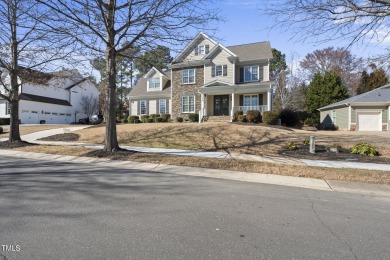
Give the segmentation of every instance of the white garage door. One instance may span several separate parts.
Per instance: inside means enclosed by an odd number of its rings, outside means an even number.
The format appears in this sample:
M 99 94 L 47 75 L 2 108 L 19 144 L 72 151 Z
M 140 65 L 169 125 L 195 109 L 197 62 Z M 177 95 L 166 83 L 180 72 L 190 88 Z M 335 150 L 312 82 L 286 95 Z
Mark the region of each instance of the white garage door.
M 381 112 L 359 112 L 358 115 L 358 131 L 380 131 L 382 130 L 381 117 Z

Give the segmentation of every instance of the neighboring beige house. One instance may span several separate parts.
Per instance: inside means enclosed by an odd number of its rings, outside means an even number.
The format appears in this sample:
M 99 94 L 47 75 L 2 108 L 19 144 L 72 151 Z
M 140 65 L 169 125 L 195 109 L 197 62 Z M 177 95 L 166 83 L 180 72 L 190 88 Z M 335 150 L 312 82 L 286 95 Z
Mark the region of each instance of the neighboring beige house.
M 160 114 L 170 114 L 171 98 L 171 80 L 170 82 L 171 75 L 171 71 L 160 71 L 153 67 L 145 76 L 139 79 L 139 80 L 127 97 L 128 97 L 129 101 L 129 115 L 137 115 Z
M 262 42 L 226 47 L 212 39 L 204 33 L 199 33 L 177 56 L 169 66 L 171 72 L 169 86 L 152 93 L 145 83 L 153 79 L 156 73 L 162 78 L 168 74 L 161 72 L 157 73 L 155 69 L 147 74 L 135 87 L 129 96 L 131 108 L 129 114 L 152 114 L 149 109 L 139 110 L 135 113 L 135 109 L 139 109 L 141 105 L 135 104 L 137 100 L 144 100 L 142 104 L 147 104 L 147 100 L 154 105 L 158 101 L 156 94 L 160 95 L 170 90 L 170 107 L 169 112 L 173 118 L 182 117 L 186 119 L 190 113 L 199 113 L 201 118 L 205 116 L 228 116 L 232 120 L 235 110 L 241 110 L 245 111 L 251 110 L 270 111 L 272 100 L 272 83 L 269 78 L 269 62 L 272 57 L 272 51 L 269 42 Z

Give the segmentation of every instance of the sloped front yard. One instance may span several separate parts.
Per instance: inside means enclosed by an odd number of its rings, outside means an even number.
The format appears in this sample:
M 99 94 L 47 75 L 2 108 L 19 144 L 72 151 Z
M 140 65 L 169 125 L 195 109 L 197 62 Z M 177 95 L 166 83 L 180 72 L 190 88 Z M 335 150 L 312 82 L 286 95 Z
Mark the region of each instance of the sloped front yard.
M 119 145 L 167 148 L 220 151 L 225 151 L 231 153 L 237 153 L 261 155 L 266 156 L 289 156 L 313 159 L 327 159 L 327 155 L 321 152 L 313 156 L 307 153 L 302 153 L 302 149 L 310 149 L 302 143 L 311 135 L 316 136 L 316 143 L 320 146 L 328 146 L 337 144 L 344 148 L 344 152 L 338 155 L 330 154 L 329 159 L 343 159 L 352 158 L 350 154 L 346 152 L 349 148 L 358 143 L 367 142 L 379 149 L 381 153 L 380 158 L 355 157 L 360 161 L 366 161 L 390 163 L 390 132 L 370 133 L 334 131 L 306 131 L 294 129 L 271 127 L 256 125 L 245 125 L 226 123 L 205 123 L 201 124 L 189 123 L 153 123 L 149 124 L 125 124 L 117 126 Z M 72 141 L 91 143 L 103 143 L 105 127 L 94 127 L 74 132 L 73 133 L 79 135 L 79 139 L 73 137 Z M 293 142 L 303 148 L 295 153 L 285 152 L 287 142 Z M 58 136 L 55 140 L 61 140 L 61 136 Z

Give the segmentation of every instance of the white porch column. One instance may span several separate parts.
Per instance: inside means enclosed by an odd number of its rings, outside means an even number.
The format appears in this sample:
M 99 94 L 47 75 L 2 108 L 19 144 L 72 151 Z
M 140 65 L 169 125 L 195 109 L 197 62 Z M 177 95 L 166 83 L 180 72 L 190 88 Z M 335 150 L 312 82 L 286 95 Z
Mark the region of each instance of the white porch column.
M 231 95 L 232 100 L 231 105 L 232 103 L 231 112 L 231 122 L 233 122 L 234 116 L 235 99 L 235 95 L 233 91 Z
M 268 90 L 267 95 L 267 101 L 268 111 L 271 111 L 272 109 L 272 94 L 271 90 Z
M 199 123 L 201 123 L 203 119 L 203 118 L 205 115 L 205 108 L 204 110 L 205 105 L 204 98 L 205 100 L 205 95 L 203 93 L 199 93 L 201 94 L 201 107 L 199 117 Z

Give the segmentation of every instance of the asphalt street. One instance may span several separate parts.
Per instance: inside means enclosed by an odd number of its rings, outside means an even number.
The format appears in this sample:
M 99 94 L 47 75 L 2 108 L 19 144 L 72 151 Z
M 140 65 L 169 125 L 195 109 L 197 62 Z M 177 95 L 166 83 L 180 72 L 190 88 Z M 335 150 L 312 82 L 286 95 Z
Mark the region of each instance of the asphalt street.
M 390 259 L 390 198 L 344 193 L 217 179 L 153 172 L 145 172 L 85 164 L 43 161 L 2 156 L 0 160 L 0 259 L 295 259 Z

